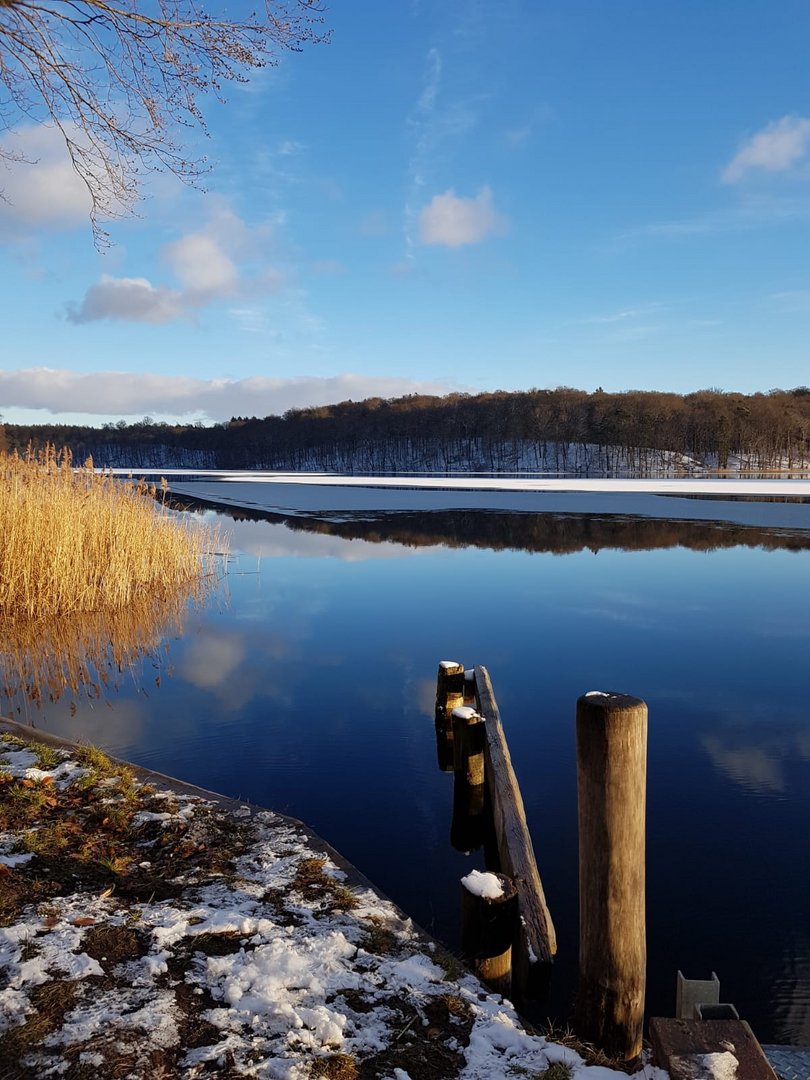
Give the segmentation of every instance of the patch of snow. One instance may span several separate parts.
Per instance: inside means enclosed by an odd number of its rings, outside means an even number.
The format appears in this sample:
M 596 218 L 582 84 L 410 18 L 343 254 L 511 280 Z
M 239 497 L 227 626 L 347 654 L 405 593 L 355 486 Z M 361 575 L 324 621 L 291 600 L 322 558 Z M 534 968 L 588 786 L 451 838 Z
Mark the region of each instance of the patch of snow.
M 18 853 L 20 854 L 0 855 L 0 865 L 10 868 L 27 863 L 34 858 L 34 853 Z
M 461 879 L 461 883 L 467 891 L 473 895 L 488 899 L 496 899 L 504 895 L 503 885 L 495 873 L 483 872 L 473 869 L 470 873 Z
M 722 1052 L 705 1054 L 701 1057 L 700 1064 L 702 1069 L 701 1080 L 735 1080 L 739 1063 L 735 1055 L 727 1050 Z
M 457 718 L 466 720 L 470 720 L 479 716 L 476 709 L 470 706 L 460 706 L 453 709 L 452 715 Z

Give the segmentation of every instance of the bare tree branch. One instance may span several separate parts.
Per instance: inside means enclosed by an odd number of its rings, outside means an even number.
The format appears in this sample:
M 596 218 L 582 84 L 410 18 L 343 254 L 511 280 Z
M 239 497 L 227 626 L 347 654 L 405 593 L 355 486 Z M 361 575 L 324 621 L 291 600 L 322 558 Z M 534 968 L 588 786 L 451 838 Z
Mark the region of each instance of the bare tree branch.
M 225 83 L 246 81 L 249 70 L 277 64 L 284 51 L 300 51 L 306 44 L 327 41 L 320 0 L 264 0 L 260 10 L 238 21 L 212 16 L 195 0 L 116 0 L 0 0 L 0 131 L 10 131 L 23 120 L 54 123 L 62 134 L 72 165 L 90 193 L 90 218 L 96 243 L 106 245 L 109 236 L 101 223 L 130 212 L 139 195 L 143 173 L 166 170 L 193 184 L 209 170 L 207 159 L 185 155 L 179 136 L 184 127 L 207 131 L 199 99 L 209 93 L 221 100 Z M 0 160 L 20 160 L 16 151 L 0 143 Z

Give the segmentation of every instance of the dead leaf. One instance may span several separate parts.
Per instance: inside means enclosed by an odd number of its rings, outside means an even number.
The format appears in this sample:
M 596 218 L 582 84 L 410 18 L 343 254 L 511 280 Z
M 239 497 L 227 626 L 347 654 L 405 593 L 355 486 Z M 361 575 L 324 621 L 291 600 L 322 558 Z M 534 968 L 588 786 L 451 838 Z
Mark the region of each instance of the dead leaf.
M 96 920 L 94 918 L 87 916 L 81 916 L 72 920 L 72 925 L 79 927 L 83 927 L 95 925 Z

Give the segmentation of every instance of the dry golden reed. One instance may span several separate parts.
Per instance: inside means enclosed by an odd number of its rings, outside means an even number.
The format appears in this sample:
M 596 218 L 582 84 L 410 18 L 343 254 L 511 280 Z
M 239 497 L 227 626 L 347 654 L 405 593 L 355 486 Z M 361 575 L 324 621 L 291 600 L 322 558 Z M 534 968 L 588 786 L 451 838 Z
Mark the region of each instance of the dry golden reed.
M 95 473 L 91 461 L 74 470 L 69 452 L 49 448 L 23 457 L 0 453 L 0 619 L 45 619 L 80 612 L 109 612 L 171 597 L 180 588 L 212 572 L 220 539 L 212 529 L 166 510 L 154 499 L 155 489 L 142 481 L 120 480 L 107 473 Z

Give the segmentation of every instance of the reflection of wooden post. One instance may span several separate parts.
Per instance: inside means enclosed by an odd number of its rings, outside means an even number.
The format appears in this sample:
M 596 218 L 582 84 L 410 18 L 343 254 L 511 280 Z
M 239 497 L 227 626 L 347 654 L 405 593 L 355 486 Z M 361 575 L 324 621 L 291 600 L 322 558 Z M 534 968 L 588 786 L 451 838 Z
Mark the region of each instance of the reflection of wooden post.
M 647 708 L 642 700 L 621 694 L 592 692 L 578 699 L 576 720 L 579 835 L 580 926 L 579 979 L 576 1028 L 578 1036 L 604 1049 L 608 1054 L 630 1061 L 640 1054 L 645 993 L 646 949 L 645 920 L 645 815 Z
M 438 765 L 442 771 L 453 771 L 452 725 L 452 713 L 454 708 L 463 704 L 464 698 L 464 666 L 454 661 L 442 661 L 439 665 L 437 679 L 437 688 L 435 708 L 435 723 Z
M 461 946 L 464 957 L 470 961 L 476 974 L 495 991 L 508 996 L 511 992 L 511 967 L 512 945 L 518 921 L 517 891 L 512 881 L 503 875 L 477 875 L 473 873 L 462 880 L 462 911 Z M 490 898 L 480 894 L 481 890 L 478 883 L 485 880 L 491 885 L 500 884 L 501 894 Z
M 453 799 L 453 810 L 450 834 L 451 845 L 458 851 L 468 854 L 481 846 L 484 841 L 485 823 L 484 815 L 485 797 L 485 785 L 469 786 L 463 774 L 457 774 L 454 778 Z
M 485 727 L 483 719 L 471 706 L 461 706 L 453 710 L 452 717 L 454 764 L 456 776 L 463 776 L 471 787 L 483 786 L 485 777 L 484 768 L 484 751 Z

